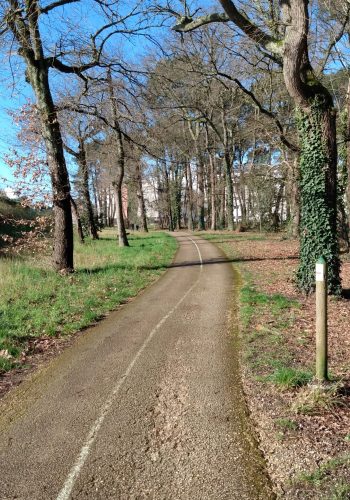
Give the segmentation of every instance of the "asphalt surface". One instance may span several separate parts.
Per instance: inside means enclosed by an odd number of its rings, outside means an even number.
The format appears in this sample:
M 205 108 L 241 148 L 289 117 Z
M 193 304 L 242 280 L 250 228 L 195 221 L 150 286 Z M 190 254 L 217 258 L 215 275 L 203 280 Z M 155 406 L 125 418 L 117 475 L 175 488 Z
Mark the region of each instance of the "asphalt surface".
M 89 329 L 68 349 L 6 397 L 0 404 L 0 499 L 6 499 L 182 499 L 273 499 L 263 460 L 254 438 L 241 389 L 235 336 L 234 277 L 232 268 L 215 246 L 199 238 L 181 233 L 176 236 L 180 246 L 173 265 L 154 285 L 94 327 Z

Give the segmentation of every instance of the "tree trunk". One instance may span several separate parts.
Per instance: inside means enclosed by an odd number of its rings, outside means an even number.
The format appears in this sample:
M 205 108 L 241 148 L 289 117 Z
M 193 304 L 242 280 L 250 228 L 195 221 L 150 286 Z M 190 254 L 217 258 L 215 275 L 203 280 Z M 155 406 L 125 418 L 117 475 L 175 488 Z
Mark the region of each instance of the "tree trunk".
M 187 199 L 188 201 L 187 209 L 188 215 L 188 228 L 191 232 L 192 231 L 194 230 L 193 217 L 193 193 L 192 178 L 192 174 L 190 161 L 187 162 L 186 171 L 187 175 L 186 176 L 186 181 L 188 193 Z
M 113 186 L 115 191 L 116 201 L 116 217 L 118 233 L 118 241 L 120 247 L 124 247 L 129 246 L 124 222 L 123 211 L 122 188 L 122 181 L 123 177 L 119 175 L 117 180 L 113 182 Z
M 113 186 L 115 190 L 116 200 L 116 213 L 118 232 L 119 247 L 125 247 L 129 246 L 125 227 L 125 223 L 123 213 L 123 208 L 122 189 L 125 167 L 125 155 L 123 138 L 118 119 L 118 113 L 111 74 L 110 70 L 108 70 L 107 75 L 108 87 L 112 110 L 113 116 L 113 128 L 116 142 L 117 162 L 117 170 Z
M 136 165 L 137 187 L 137 195 L 140 214 L 141 223 L 141 227 L 142 231 L 148 232 L 147 219 L 146 215 L 145 202 L 144 198 L 142 182 L 141 169 L 139 164 L 137 161 Z
M 272 227 L 274 231 L 278 231 L 280 224 L 281 221 L 280 216 L 280 209 L 282 201 L 283 194 L 285 183 L 281 179 L 281 182 L 278 189 L 276 198 L 275 205 L 272 216 Z
M 227 225 L 229 231 L 233 231 L 234 227 L 233 210 L 233 193 L 232 170 L 232 166 L 231 157 L 228 151 L 226 149 L 225 153 L 225 157 L 226 177 L 227 199 L 226 201 L 227 205 Z
M 337 237 L 337 164 L 336 119 L 332 98 L 329 92 L 316 78 L 309 61 L 308 50 L 308 39 L 309 21 L 307 0 L 283 1 L 283 15 L 286 28 L 283 63 L 284 80 L 288 91 L 298 107 L 298 125 L 301 149 L 300 160 L 301 224 L 300 264 L 297 275 L 298 287 L 308 293 L 313 290 L 315 285 L 315 261 L 323 255 L 328 264 L 328 284 L 330 293 L 340 293 L 340 270 L 339 247 Z
M 172 199 L 169 178 L 169 176 L 166 165 L 165 163 L 164 168 L 165 181 L 166 195 L 167 208 L 168 220 L 168 227 L 169 231 L 173 231 L 175 230 L 173 217 L 172 204 Z
M 222 229 L 226 229 L 226 189 L 225 185 L 226 183 L 226 177 L 224 169 L 222 173 L 223 177 L 221 190 L 222 188 L 222 193 L 220 211 L 220 225 Z
M 84 243 L 84 237 L 81 220 L 79 212 L 76 204 L 73 198 L 71 196 L 71 201 L 72 211 L 75 217 L 77 224 L 77 230 L 80 243 Z
M 217 229 L 216 218 L 216 185 L 215 162 L 213 156 L 209 153 L 210 169 L 210 173 L 211 195 L 211 230 L 215 230 Z
M 291 234 L 293 238 L 298 238 L 300 234 L 300 175 L 298 163 L 297 158 L 293 163 L 291 177 L 290 201 L 291 213 Z
M 122 184 L 123 185 L 125 157 L 123 143 L 122 133 L 118 128 L 116 136 L 118 160 L 117 173 L 113 185 L 115 189 L 116 199 L 116 215 L 118 231 L 118 236 L 119 246 L 124 247 L 129 246 L 125 226 L 123 211 Z
M 65 273 L 73 271 L 73 231 L 71 205 L 70 186 L 68 174 L 64 154 L 62 138 L 59 124 L 49 85 L 48 74 L 48 68 L 44 65 L 39 64 L 33 65 L 28 61 L 27 73 L 35 93 L 41 120 L 43 138 L 45 143 L 52 187 L 55 224 L 54 233 L 53 266 L 56 270 Z
M 30 83 L 36 97 L 42 130 L 42 134 L 46 149 L 52 187 L 54 215 L 55 221 L 54 234 L 53 265 L 56 270 L 65 273 L 73 271 L 73 231 L 70 195 L 70 184 L 64 155 L 63 144 L 60 127 L 49 84 L 49 68 L 43 50 L 38 20 L 40 9 L 37 0 L 25 3 L 25 7 L 19 8 L 17 2 L 9 2 L 10 6 L 6 21 L 14 36 L 18 41 L 20 48 L 18 52 L 26 61 L 26 76 Z
M 85 206 L 90 234 L 93 240 L 99 239 L 97 228 L 95 223 L 93 210 L 91 200 L 89 188 L 89 178 L 85 146 L 83 141 L 80 141 L 79 149 L 78 160 L 80 167 L 82 182 L 82 192 Z
M 207 153 L 209 157 L 210 192 L 210 201 L 211 223 L 211 230 L 217 230 L 216 217 L 216 180 L 215 161 L 211 150 L 209 138 L 209 131 L 207 126 L 206 129 L 206 143 Z
M 197 206 L 198 226 L 198 230 L 201 231 L 205 230 L 205 226 L 204 203 L 204 167 L 201 153 L 199 149 L 198 145 L 196 145 L 197 167 L 197 183 L 198 195 L 197 200 L 198 198 Z
M 350 79 L 349 77 L 348 86 L 346 99 L 347 105 L 346 128 L 346 170 L 347 184 L 346 189 L 347 211 L 347 219 L 348 225 L 347 236 L 348 248 L 349 246 L 349 239 L 350 207 Z

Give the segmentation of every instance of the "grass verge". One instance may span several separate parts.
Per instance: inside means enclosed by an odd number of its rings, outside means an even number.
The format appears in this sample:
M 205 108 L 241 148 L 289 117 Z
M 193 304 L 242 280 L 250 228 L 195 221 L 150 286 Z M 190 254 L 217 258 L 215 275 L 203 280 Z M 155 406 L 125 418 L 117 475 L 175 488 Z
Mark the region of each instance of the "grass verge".
M 244 283 L 240 291 L 240 316 L 241 324 L 242 352 L 245 362 L 255 379 L 263 383 L 272 383 L 278 387 L 291 389 L 305 385 L 312 380 L 313 374 L 309 367 L 304 367 L 296 364 L 292 353 L 289 349 L 286 337 L 295 317 L 295 312 L 300 306 L 298 301 L 279 293 L 267 293 L 259 289 L 253 282 L 252 275 L 240 265 L 241 256 L 235 251 L 234 241 L 263 241 L 267 239 L 267 235 L 231 234 L 207 234 L 201 233 L 201 236 L 208 240 L 215 242 L 240 269 Z
M 350 466 L 350 455 L 345 455 L 340 457 L 334 458 L 327 461 L 314 470 L 309 472 L 300 474 L 298 478 L 294 481 L 297 487 L 311 488 L 317 497 L 317 498 L 331 500 L 346 500 L 350 498 L 350 483 L 346 481 L 340 481 L 337 479 L 337 475 L 341 469 L 345 469 Z
M 217 244 L 240 271 L 243 281 L 240 294 L 241 354 L 243 383 L 252 417 L 259 434 L 261 447 L 265 455 L 278 498 L 327 499 L 350 499 L 349 460 L 342 457 L 348 457 L 350 386 L 347 375 L 349 364 L 344 365 L 344 359 L 348 359 L 346 339 L 349 309 L 345 299 L 341 301 L 329 301 L 329 312 L 331 320 L 330 349 L 331 354 L 332 382 L 321 387 L 316 384 L 309 384 L 313 377 L 315 352 L 314 327 L 314 298 L 300 295 L 293 286 L 293 278 L 298 259 L 298 245 L 296 241 L 286 240 L 279 235 L 229 234 L 222 232 L 212 235 L 200 234 L 205 238 Z
M 1 287 L 0 292 L 0 373 L 16 366 L 22 353 L 31 339 L 36 337 L 55 336 L 71 334 L 92 324 L 106 313 L 126 301 L 155 280 L 172 260 L 177 246 L 176 241 L 167 234 L 158 232 L 147 234 L 134 234 L 129 237 L 130 248 L 118 248 L 114 232 L 105 230 L 98 241 L 88 241 L 83 245 L 77 244 L 75 252 L 76 273 L 63 277 L 50 269 L 48 258 L 5 258 L 0 260 Z

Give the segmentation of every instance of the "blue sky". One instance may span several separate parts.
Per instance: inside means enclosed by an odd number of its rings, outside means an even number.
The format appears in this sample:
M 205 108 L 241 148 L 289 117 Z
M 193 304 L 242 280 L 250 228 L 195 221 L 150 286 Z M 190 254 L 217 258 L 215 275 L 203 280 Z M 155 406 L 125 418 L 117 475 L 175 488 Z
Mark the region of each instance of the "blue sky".
M 9 151 L 11 147 L 16 147 L 16 128 L 7 112 L 9 110 L 16 111 L 25 103 L 28 98 L 32 98 L 32 92 L 30 86 L 25 83 L 23 66 L 15 56 L 11 60 L 12 68 L 10 68 L 9 58 L 6 53 L 10 46 L 4 52 L 2 48 L 2 67 L 6 71 L 1 73 L 0 83 L 0 189 L 5 185 L 1 177 L 6 177 L 10 186 L 14 180 L 11 170 L 2 161 L 1 157 Z M 41 27 L 42 35 L 48 45 L 52 46 L 53 40 L 63 33 L 64 42 L 74 39 L 78 35 L 87 37 L 92 32 L 101 24 L 101 18 L 92 8 L 94 0 L 81 0 L 80 2 L 62 7 L 53 15 L 43 17 L 43 23 Z M 129 60 L 138 61 L 150 45 L 143 37 L 135 37 L 128 41 L 126 37 L 112 37 L 110 44 L 116 52 L 127 54 Z M 51 70 L 51 81 L 53 89 L 59 85 L 62 77 L 55 72 Z M 203 9 L 214 3 L 216 10 L 221 10 L 217 1 L 203 0 L 199 3 Z M 157 35 L 157 38 L 160 42 L 164 34 L 169 32 L 168 27 L 157 31 L 153 30 L 152 33 Z M 125 9 L 138 0 L 125 1 L 123 3 Z M 42 0 L 43 5 L 49 4 L 52 0 Z M 170 5 L 178 5 L 178 2 L 174 2 Z
M 9 58 L 5 51 L 10 49 L 10 44 L 2 53 L 2 61 L 6 72 L 1 74 L 0 85 L 0 189 L 12 184 L 14 180 L 11 170 L 2 160 L 3 155 L 9 152 L 12 147 L 20 147 L 16 140 L 17 127 L 13 122 L 7 111 L 16 111 L 25 103 L 28 98 L 33 99 L 31 88 L 25 81 L 24 74 L 24 66 L 20 59 L 16 56 Z M 93 8 L 94 3 L 90 0 L 84 0 L 75 4 L 64 6 L 48 16 L 43 16 L 43 21 L 41 25 L 41 33 L 46 45 L 52 47 L 53 41 L 57 41 L 62 34 L 65 42 L 72 40 L 76 37 L 77 33 L 82 39 L 86 38 L 100 26 L 102 19 Z M 115 53 L 127 54 L 128 60 L 138 60 L 149 44 L 143 37 L 135 37 L 129 42 L 125 36 L 116 36 L 110 39 Z M 60 83 L 61 78 L 57 72 L 50 70 L 50 80 L 53 91 Z M 124 9 L 129 9 L 136 0 L 124 2 Z M 43 1 L 41 5 L 47 5 L 48 1 Z M 4 182 L 2 178 L 7 178 L 9 182 Z
M 9 152 L 11 148 L 16 146 L 16 136 L 17 128 L 8 112 L 10 110 L 14 111 L 22 106 L 26 101 L 26 100 L 31 94 L 30 88 L 26 85 L 27 88 L 20 91 L 9 88 L 8 82 L 2 83 L 0 89 L 0 131 L 1 129 L 0 139 L 0 189 L 6 184 L 11 184 L 14 180 L 11 169 L 2 161 L 2 157 Z M 4 183 L 2 179 L 4 177 L 10 181 L 8 183 Z

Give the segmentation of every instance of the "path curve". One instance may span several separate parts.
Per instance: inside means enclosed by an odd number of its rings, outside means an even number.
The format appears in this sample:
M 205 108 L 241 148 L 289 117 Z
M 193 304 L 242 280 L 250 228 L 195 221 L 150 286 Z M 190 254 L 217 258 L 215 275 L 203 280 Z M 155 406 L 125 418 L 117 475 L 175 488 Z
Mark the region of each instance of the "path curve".
M 4 398 L 0 405 L 0 499 L 64 500 L 69 499 L 214 499 L 265 499 L 273 498 L 262 459 L 251 431 L 241 387 L 232 338 L 232 306 L 233 272 L 218 248 L 203 239 L 183 233 L 176 233 L 179 249 L 171 268 L 153 285 L 135 299 L 90 329 L 56 359 Z

